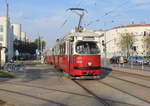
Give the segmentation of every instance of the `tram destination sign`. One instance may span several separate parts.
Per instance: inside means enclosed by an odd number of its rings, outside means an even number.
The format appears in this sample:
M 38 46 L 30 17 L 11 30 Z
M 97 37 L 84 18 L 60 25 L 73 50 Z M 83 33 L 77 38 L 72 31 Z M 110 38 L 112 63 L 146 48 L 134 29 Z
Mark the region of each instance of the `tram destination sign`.
M 86 36 L 82 38 L 84 39 L 83 40 L 89 41 L 94 40 L 96 39 L 92 36 Z

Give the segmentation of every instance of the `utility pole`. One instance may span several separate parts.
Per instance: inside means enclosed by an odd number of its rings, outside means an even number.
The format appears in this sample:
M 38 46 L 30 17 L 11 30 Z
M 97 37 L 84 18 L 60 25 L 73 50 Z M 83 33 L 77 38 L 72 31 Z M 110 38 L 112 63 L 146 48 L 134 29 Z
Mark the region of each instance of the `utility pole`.
M 41 51 L 41 39 L 39 35 L 39 42 L 38 47 L 40 53 Z
M 108 64 L 107 63 L 107 46 L 105 45 L 109 42 L 106 42 L 106 32 L 104 32 L 104 40 L 102 40 L 103 51 L 105 56 L 104 57 L 104 65 Z
M 104 38 L 105 44 L 104 48 L 105 46 L 105 64 L 107 64 L 107 52 L 106 39 L 106 30 L 104 33 Z
M 9 5 L 7 1 L 7 0 L 6 1 L 6 17 L 9 18 Z

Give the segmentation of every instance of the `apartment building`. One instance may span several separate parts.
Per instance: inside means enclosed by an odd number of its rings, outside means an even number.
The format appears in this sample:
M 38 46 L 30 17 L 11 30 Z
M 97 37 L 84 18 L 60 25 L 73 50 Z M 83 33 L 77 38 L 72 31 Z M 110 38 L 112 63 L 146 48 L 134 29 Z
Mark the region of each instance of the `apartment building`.
M 20 40 L 21 38 L 21 24 L 12 24 L 13 30 L 14 35 L 15 39 Z
M 106 51 L 105 53 L 105 49 L 103 46 L 101 49 L 102 53 L 102 57 L 107 56 L 107 58 L 111 58 L 113 56 L 125 55 L 124 56 L 128 53 L 127 52 L 125 49 L 123 51 L 120 47 L 118 43 L 119 43 L 121 34 L 126 33 L 132 33 L 132 34 L 134 38 L 133 45 L 136 49 L 136 51 L 135 51 L 132 49 L 130 49 L 130 54 L 135 55 L 144 56 L 148 56 L 150 55 L 149 51 L 147 51 L 145 43 L 144 45 L 144 40 L 146 36 L 150 33 L 150 24 L 133 24 L 131 25 L 121 26 L 113 28 L 109 30 L 103 32 L 103 36 L 101 36 L 101 41 L 104 40 L 106 44 Z M 102 32 L 101 30 L 100 33 Z
M 10 22 L 9 18 L 5 17 L 0 17 L 0 65 L 3 66 L 5 64 L 6 60 L 12 59 L 13 55 L 14 55 L 13 44 L 14 39 L 12 27 L 10 23 Z

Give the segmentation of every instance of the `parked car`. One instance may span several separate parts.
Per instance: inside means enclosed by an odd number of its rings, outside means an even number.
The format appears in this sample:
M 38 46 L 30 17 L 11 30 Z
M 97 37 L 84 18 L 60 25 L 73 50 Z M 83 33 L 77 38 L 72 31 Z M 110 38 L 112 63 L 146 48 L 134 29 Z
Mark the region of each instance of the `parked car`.
M 116 58 L 116 56 L 112 56 L 114 57 L 110 58 L 110 63 L 113 64 L 117 63 Z
M 127 60 L 128 60 L 128 63 L 133 64 L 149 64 L 149 60 L 148 60 L 141 56 L 129 56 Z
M 113 64 L 118 64 L 121 56 L 112 56 L 114 57 L 110 58 L 110 63 Z M 122 57 L 124 58 L 124 63 L 127 63 L 127 58 L 126 57 Z

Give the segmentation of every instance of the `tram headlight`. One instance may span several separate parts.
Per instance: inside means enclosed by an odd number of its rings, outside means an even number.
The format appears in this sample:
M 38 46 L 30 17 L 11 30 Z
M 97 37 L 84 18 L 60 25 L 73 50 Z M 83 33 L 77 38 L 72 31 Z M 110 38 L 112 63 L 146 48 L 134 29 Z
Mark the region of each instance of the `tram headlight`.
M 94 64 L 92 62 L 88 62 L 87 64 L 88 66 L 92 66 Z

